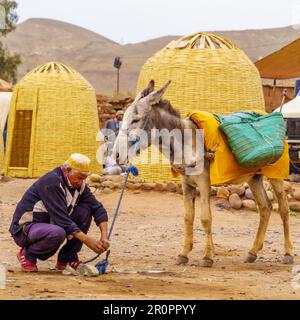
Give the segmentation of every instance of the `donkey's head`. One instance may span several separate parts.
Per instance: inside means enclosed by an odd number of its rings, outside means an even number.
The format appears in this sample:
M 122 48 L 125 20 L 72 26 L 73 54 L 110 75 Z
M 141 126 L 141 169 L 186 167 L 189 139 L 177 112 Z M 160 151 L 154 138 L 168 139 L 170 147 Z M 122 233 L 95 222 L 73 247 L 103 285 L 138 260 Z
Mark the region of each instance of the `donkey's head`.
M 118 163 L 124 164 L 136 154 L 145 149 L 150 145 L 150 131 L 154 128 L 155 124 L 153 121 L 150 121 L 150 115 L 153 110 L 153 106 L 157 105 L 166 91 L 171 81 L 169 81 L 160 89 L 156 91 L 154 89 L 154 80 L 151 80 L 146 89 L 139 93 L 134 101 L 127 109 L 124 115 L 122 125 L 119 131 L 119 133 L 115 142 L 113 153 Z

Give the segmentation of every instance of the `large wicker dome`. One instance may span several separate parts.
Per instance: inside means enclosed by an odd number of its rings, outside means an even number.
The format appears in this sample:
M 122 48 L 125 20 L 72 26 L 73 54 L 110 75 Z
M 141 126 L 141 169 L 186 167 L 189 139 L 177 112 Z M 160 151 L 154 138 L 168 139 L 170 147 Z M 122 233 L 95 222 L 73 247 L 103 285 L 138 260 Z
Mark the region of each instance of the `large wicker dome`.
M 51 62 L 36 68 L 27 74 L 16 86 L 13 93 L 8 123 L 8 134 L 5 167 L 6 174 L 21 177 L 38 177 L 64 162 L 71 153 L 83 153 L 92 159 L 92 171 L 100 170 L 96 160 L 96 154 L 97 148 L 96 135 L 99 129 L 99 125 L 97 116 L 96 97 L 94 89 L 82 76 L 69 66 L 56 62 Z
M 148 59 L 141 69 L 137 87 L 137 93 L 146 87 L 150 79 L 154 79 L 158 88 L 163 85 L 169 80 L 173 80 L 164 97 L 169 100 L 176 109 L 180 111 L 182 116 L 191 111 L 198 110 L 227 114 L 239 110 L 264 110 L 264 100 L 260 76 L 256 68 L 244 52 L 228 40 L 217 35 L 205 33 L 196 33 L 171 42 L 164 48 Z M 171 175 L 169 165 L 140 165 L 141 177 L 148 181 L 165 181 L 174 180 Z
M 1 129 L 0 132 L 0 174 L 2 173 L 4 166 L 4 148 L 3 137 Z

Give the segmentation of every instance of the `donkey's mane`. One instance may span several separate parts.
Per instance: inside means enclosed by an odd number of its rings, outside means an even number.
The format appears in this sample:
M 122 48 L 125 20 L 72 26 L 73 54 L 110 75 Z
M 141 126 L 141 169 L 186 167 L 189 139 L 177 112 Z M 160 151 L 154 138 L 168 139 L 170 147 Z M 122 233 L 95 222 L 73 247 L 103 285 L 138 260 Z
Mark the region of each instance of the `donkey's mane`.
M 180 118 L 180 114 L 171 104 L 168 100 L 163 100 L 163 99 L 158 102 L 158 103 L 153 106 L 154 108 L 161 109 L 168 113 L 169 114 L 174 116 Z

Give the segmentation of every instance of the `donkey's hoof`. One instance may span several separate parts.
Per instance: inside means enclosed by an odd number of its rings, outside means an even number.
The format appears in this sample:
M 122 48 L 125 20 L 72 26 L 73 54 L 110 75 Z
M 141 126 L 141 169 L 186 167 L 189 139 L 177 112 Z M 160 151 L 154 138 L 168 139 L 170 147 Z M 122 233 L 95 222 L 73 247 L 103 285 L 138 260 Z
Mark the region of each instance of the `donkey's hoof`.
M 283 259 L 282 262 L 284 264 L 288 264 L 290 265 L 294 263 L 294 257 L 288 254 L 286 254 Z
M 248 253 L 248 254 L 245 260 L 243 261 L 246 263 L 254 263 L 256 261 L 257 257 L 257 256 L 251 253 Z
M 211 259 L 206 258 L 202 259 L 199 263 L 200 268 L 201 267 L 210 268 L 213 266 L 213 262 L 215 262 Z
M 182 256 L 183 255 L 178 255 L 176 262 L 177 265 L 183 265 L 187 264 L 189 260 L 188 257 Z

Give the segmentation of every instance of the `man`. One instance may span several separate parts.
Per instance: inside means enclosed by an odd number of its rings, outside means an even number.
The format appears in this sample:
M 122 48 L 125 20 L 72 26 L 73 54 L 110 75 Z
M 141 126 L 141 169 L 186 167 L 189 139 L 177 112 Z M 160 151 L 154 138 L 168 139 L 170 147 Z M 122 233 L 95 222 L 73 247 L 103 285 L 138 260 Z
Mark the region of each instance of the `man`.
M 118 110 L 116 114 L 116 118 L 115 119 L 111 119 L 106 122 L 104 128 L 107 129 L 114 130 L 112 131 L 116 134 L 114 135 L 117 136 L 119 132 L 119 128 L 121 127 L 121 123 L 123 119 L 124 113 L 122 110 Z
M 124 113 L 121 109 L 116 114 L 116 118 L 114 119 L 108 120 L 105 125 L 104 128 L 105 142 L 107 150 L 106 151 L 104 155 L 103 172 L 103 174 L 110 175 L 118 175 L 122 173 L 123 169 L 119 166 L 117 164 L 114 160 L 112 154 L 113 146 L 116 138 L 119 132 L 120 126 L 121 128 L 121 123 L 123 119 Z M 112 130 L 108 132 L 105 131 L 105 130 Z
M 56 267 L 59 270 L 64 270 L 68 264 L 76 269 L 80 263 L 78 255 L 83 243 L 96 253 L 101 253 L 107 250 L 109 246 L 107 231 L 107 223 L 108 217 L 105 208 L 97 200 L 86 185 L 85 180 L 89 173 L 90 163 L 90 159 L 84 155 L 80 154 L 72 154 L 66 162 L 61 166 L 56 168 L 43 176 L 34 183 L 26 192 L 18 204 L 14 213 L 10 228 L 10 232 L 17 245 L 21 247 L 17 257 L 21 265 L 22 270 L 30 272 L 38 271 L 37 264 L 37 259 L 45 260 L 54 255 L 66 238 L 68 242 L 59 250 Z M 94 238 L 87 235 L 91 223 L 92 217 L 99 228 L 100 228 L 101 236 L 100 240 Z

